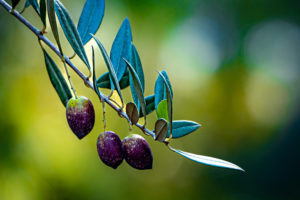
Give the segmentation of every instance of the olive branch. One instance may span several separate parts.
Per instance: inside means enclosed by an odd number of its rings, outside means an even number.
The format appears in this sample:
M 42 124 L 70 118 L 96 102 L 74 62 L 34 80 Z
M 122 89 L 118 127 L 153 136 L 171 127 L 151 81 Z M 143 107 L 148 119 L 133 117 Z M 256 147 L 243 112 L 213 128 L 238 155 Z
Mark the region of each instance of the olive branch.
M 99 28 L 104 14 L 104 0 L 87 0 L 83 9 L 77 29 L 67 10 L 59 0 L 40 0 L 38 5 L 38 0 L 27 0 L 23 9 L 20 13 L 14 9 L 19 4 L 19 0 L 12 0 L 12 7 L 5 0 L 0 0 L 2 7 L 16 18 L 36 35 L 39 43 L 44 53 L 47 69 L 51 70 L 55 73 L 60 89 L 51 81 L 65 107 L 73 95 L 72 94 L 59 69 L 54 69 L 55 63 L 45 51 L 43 45 L 47 45 L 51 50 L 57 54 L 64 64 L 69 83 L 74 95 L 77 98 L 76 92 L 72 84 L 70 76 L 68 72 L 68 66 L 83 80 L 84 84 L 95 92 L 103 104 L 103 120 L 105 129 L 105 103 L 118 113 L 121 118 L 125 118 L 129 124 L 133 125 L 139 128 L 143 133 L 164 144 L 172 151 L 180 155 L 196 162 L 213 166 L 234 169 L 243 171 L 243 169 L 232 163 L 222 160 L 214 158 L 190 153 L 175 149 L 169 145 L 172 139 L 180 138 L 193 132 L 201 126 L 198 123 L 185 120 L 173 120 L 173 92 L 171 83 L 165 71 L 159 72 L 155 85 L 155 94 L 144 97 L 144 76 L 139 56 L 135 47 L 132 43 L 132 38 L 129 20 L 126 17 L 120 28 L 113 45 L 113 51 L 109 57 L 106 51 L 102 44 L 94 35 Z M 84 45 L 92 38 L 95 40 L 101 52 L 109 72 L 96 79 L 95 66 L 94 49 L 92 49 L 93 56 L 92 69 L 84 49 Z M 58 19 L 65 35 L 74 51 L 74 56 L 69 57 L 64 54 L 60 43 L 56 21 L 56 15 Z M 43 28 L 40 30 L 34 26 L 20 14 L 31 5 L 40 17 L 43 23 Z M 155 124 L 154 131 L 149 130 L 146 126 L 146 116 L 154 110 L 156 110 L 158 119 Z M 74 65 L 71 60 L 75 55 L 79 56 L 89 70 L 89 75 L 87 76 Z M 121 90 L 125 88 L 130 85 L 133 101 L 126 104 L 126 112 L 123 111 L 124 105 Z M 47 11 L 51 29 L 57 44 L 57 48 L 45 35 L 47 26 L 46 23 L 46 9 Z M 111 96 L 114 90 L 116 90 L 123 104 L 119 105 Z M 111 93 L 107 96 L 98 89 L 103 88 L 111 89 Z M 140 117 L 145 117 L 145 122 L 143 125 L 138 122 Z M 51 80 L 51 72 L 47 71 Z

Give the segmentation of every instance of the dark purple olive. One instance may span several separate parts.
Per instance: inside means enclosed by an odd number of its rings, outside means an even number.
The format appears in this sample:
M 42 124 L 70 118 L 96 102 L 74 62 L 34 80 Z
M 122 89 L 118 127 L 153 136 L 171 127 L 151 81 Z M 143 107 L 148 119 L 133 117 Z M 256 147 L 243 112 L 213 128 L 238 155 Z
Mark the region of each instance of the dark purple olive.
M 83 96 L 81 96 L 77 98 L 72 98 L 68 101 L 66 109 L 66 114 L 68 123 L 71 129 L 79 139 L 81 139 L 87 135 L 92 129 L 94 125 L 95 121 L 95 114 L 93 106 L 91 101 L 87 98 Z
M 134 168 L 142 170 L 147 169 L 152 169 L 153 159 L 152 152 L 150 147 L 146 140 L 141 136 L 139 135 L 134 134 L 125 138 L 122 142 L 125 156 L 125 160 L 126 160 L 128 164 Z
M 107 165 L 115 169 L 122 163 L 124 156 L 123 148 L 122 147 L 122 143 L 118 135 L 115 133 L 111 131 L 107 131 L 102 133 L 98 136 L 97 145 L 98 154 L 101 160 Z

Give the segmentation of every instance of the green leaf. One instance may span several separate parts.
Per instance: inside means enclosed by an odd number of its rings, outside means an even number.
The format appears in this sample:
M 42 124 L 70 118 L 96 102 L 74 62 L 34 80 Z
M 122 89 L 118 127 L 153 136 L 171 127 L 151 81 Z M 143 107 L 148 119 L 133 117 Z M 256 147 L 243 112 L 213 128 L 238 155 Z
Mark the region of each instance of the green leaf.
M 40 17 L 44 25 L 45 27 L 46 25 L 46 0 L 40 0 Z
M 167 97 L 168 109 L 168 116 L 170 124 L 170 137 L 172 137 L 172 133 L 173 129 L 172 130 L 173 122 L 172 124 L 173 120 L 173 94 L 171 84 L 169 80 L 161 73 L 159 71 L 159 75 L 162 77 L 166 90 Z
M 172 138 L 179 138 L 187 135 L 197 130 L 200 126 L 201 125 L 196 122 L 185 120 L 175 120 L 177 121 L 173 121 L 173 125 Z M 168 132 L 167 136 L 168 138 L 170 134 L 169 131 L 170 131 L 168 128 Z
M 130 62 L 137 74 L 141 83 L 142 89 L 143 92 L 145 87 L 144 80 L 144 75 L 140 58 L 136 49 L 134 45 L 131 42 L 131 49 L 130 58 Z M 140 106 L 138 96 L 133 85 L 129 85 L 131 86 L 131 91 L 133 99 L 133 100 L 137 106 L 138 110 L 140 110 Z M 131 81 L 133 80 L 129 80 L 129 82 Z M 130 77 L 131 79 L 131 76 Z
M 146 109 L 146 113 L 147 115 L 153 112 L 155 108 L 154 103 L 154 99 L 155 95 L 154 94 L 146 97 L 145 96 Z M 143 117 L 143 114 L 140 107 L 140 113 L 139 111 L 140 116 L 138 117 Z
M 140 80 L 142 87 L 143 91 L 145 89 L 145 85 L 144 74 L 140 58 L 137 50 L 133 43 L 131 43 L 130 59 L 131 60 L 129 60 L 131 64 L 135 70 Z
M 124 74 L 126 70 L 126 64 L 123 60 L 124 57 L 127 60 L 129 60 L 130 52 L 130 48 L 132 40 L 132 37 L 130 25 L 128 18 L 125 18 L 115 38 L 111 49 L 110 56 L 113 66 L 117 75 L 118 81 L 120 81 Z
M 97 79 L 97 86 L 101 88 L 112 89 L 110 83 L 111 82 L 109 76 L 109 72 L 106 72 Z M 129 85 L 129 72 L 127 71 L 119 82 L 120 88 L 121 90 L 127 88 Z
M 72 98 L 72 95 L 70 90 L 64 78 L 59 69 L 55 63 L 52 59 L 47 53 L 43 48 L 43 50 L 44 56 L 47 70 L 50 80 L 52 84 L 60 98 L 65 107 L 67 103 L 70 98 Z
M 163 78 L 159 75 L 156 81 L 155 86 L 155 109 L 157 109 L 158 104 L 163 100 L 167 98 L 166 89 L 165 85 L 164 84 Z M 168 83 L 169 86 L 171 91 L 171 96 L 173 96 L 173 93 L 170 81 L 169 80 L 167 73 L 163 70 L 161 73 L 165 78 Z
M 166 120 L 167 122 L 169 121 L 168 112 L 168 105 L 167 100 L 164 100 L 160 102 L 158 106 L 156 111 L 157 115 L 158 120 L 159 119 L 162 118 Z
M 126 113 L 128 117 L 133 125 L 137 123 L 139 119 L 139 116 L 138 111 L 136 106 L 133 102 L 129 102 L 128 104 L 127 102 L 126 109 Z
M 47 0 L 47 6 L 49 22 L 51 27 L 52 32 L 54 36 L 55 40 L 57 44 L 61 54 L 63 55 L 62 47 L 61 46 L 58 32 L 56 19 L 54 5 L 54 0 Z
M 65 35 L 73 49 L 76 53 L 86 65 L 90 71 L 90 67 L 86 53 L 84 49 L 84 47 L 79 34 L 68 12 L 61 2 L 58 0 L 54 0 L 55 4 L 55 6 L 54 7 L 58 18 Z
M 155 140 L 159 140 L 157 141 L 161 142 L 165 141 L 166 135 L 167 137 L 168 128 L 168 124 L 166 120 L 164 119 L 160 119 L 156 121 L 155 126 Z
M 232 163 L 219 159 L 211 157 L 199 155 L 194 154 L 190 153 L 175 149 L 169 146 L 170 149 L 175 152 L 182 156 L 183 156 L 189 159 L 199 163 L 216 167 L 219 167 L 233 169 L 237 170 L 244 171 L 243 169 L 236 165 Z
M 12 7 L 13 9 L 17 6 L 20 1 L 21 0 L 12 0 Z
M 132 76 L 132 81 L 130 81 L 130 85 L 132 86 L 133 85 L 135 89 L 138 96 L 139 102 L 141 106 L 142 112 L 144 116 L 145 120 L 145 125 L 146 123 L 146 105 L 143 92 L 141 83 L 138 76 L 136 72 L 129 62 L 125 59 L 123 58 L 126 63 L 130 73 L 131 78 Z
M 80 17 L 77 28 L 78 31 L 84 46 L 91 38 L 92 38 L 90 34 L 95 34 L 99 28 L 101 24 L 104 14 L 105 5 L 105 1 L 103 0 L 86 0 L 85 4 Z
M 92 36 L 96 42 L 102 54 L 105 61 L 107 67 L 109 71 L 111 83 L 111 85 L 114 85 L 114 89 L 115 87 L 119 95 L 122 102 L 123 102 L 123 98 L 121 92 L 121 91 L 118 80 L 116 74 L 116 73 L 112 65 L 110 58 L 109 58 L 105 49 L 100 41 L 93 35 Z

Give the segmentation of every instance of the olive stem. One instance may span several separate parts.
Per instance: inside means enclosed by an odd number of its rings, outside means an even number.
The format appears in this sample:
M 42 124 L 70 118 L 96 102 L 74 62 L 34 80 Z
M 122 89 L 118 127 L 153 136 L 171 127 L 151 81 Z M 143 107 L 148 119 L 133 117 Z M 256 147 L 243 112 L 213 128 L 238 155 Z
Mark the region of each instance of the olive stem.
M 106 122 L 105 113 L 106 115 L 105 107 L 105 103 L 106 102 L 102 101 L 103 107 L 103 121 L 102 119 L 104 126 L 104 131 L 105 133 L 106 126 Z
M 70 60 L 67 56 L 61 54 L 59 50 L 48 38 L 41 34 L 40 35 L 40 31 L 21 15 L 15 9 L 11 14 L 14 16 L 37 36 L 40 41 L 42 41 L 51 49 L 62 59 L 63 58 L 65 59 L 65 63 L 70 66 L 79 77 L 83 80 L 85 84 L 97 93 L 92 83 L 89 79 L 90 75 L 89 77 L 82 73 Z M 99 97 L 99 98 L 103 100 L 106 103 L 113 109 L 122 117 L 123 117 L 129 121 L 130 121 L 128 117 L 125 112 L 122 111 L 122 109 L 118 108 L 107 96 L 100 92 Z M 155 134 L 153 132 L 146 128 L 142 125 L 138 123 L 134 125 L 141 130 L 147 135 L 151 135 L 154 139 L 155 138 Z M 0 0 L 0 4 L 1 4 L 3 8 L 9 12 L 11 11 L 11 7 L 6 1 L 2 0 Z M 91 76 L 91 71 L 90 74 Z

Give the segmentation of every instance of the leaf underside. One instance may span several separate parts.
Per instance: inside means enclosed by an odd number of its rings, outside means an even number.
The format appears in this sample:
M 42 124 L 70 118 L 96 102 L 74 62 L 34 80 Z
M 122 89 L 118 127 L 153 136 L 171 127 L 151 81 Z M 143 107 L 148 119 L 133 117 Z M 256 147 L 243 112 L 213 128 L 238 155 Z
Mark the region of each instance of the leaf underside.
M 244 171 L 243 169 L 236 165 L 227 161 L 226 161 L 219 159 L 211 157 L 206 156 L 198 155 L 191 153 L 186 152 L 176 149 L 173 148 L 169 146 L 170 149 L 175 152 L 184 157 L 199 163 L 216 167 L 219 167 L 233 169 L 237 170 Z
M 155 126 L 155 140 L 158 140 L 159 142 L 163 142 L 165 139 L 167 135 L 168 129 L 168 124 L 166 120 L 164 119 L 160 119 L 156 121 Z
M 128 117 L 133 125 L 137 123 L 139 119 L 139 116 L 138 111 L 136 106 L 133 102 L 129 102 L 128 104 L 127 102 L 126 109 L 126 113 Z

